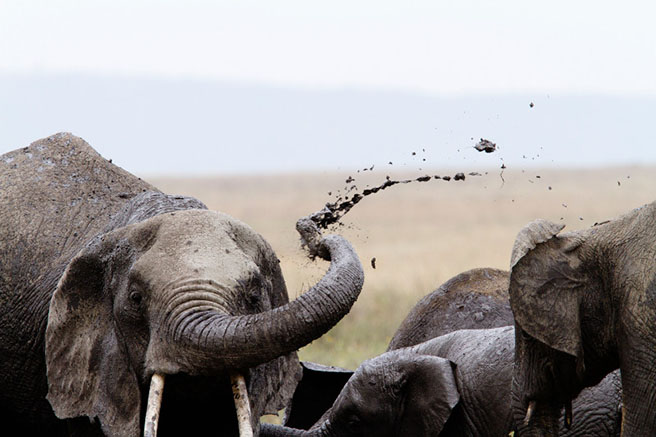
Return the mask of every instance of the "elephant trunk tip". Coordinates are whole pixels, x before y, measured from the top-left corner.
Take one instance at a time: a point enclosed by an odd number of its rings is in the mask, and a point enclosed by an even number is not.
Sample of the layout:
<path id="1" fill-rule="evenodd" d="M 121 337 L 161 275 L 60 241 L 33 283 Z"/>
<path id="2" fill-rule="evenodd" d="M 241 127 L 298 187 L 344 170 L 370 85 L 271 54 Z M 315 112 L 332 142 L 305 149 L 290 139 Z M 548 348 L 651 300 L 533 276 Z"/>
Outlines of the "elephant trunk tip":
<path id="1" fill-rule="evenodd" d="M 297 220 L 296 229 L 299 233 L 301 237 L 301 244 L 309 251 L 309 256 L 313 261 L 317 256 L 320 258 L 328 261 L 331 259 L 329 251 L 322 243 L 322 234 L 319 228 L 320 221 L 315 220 L 318 214 L 321 214 L 323 210 Z"/>

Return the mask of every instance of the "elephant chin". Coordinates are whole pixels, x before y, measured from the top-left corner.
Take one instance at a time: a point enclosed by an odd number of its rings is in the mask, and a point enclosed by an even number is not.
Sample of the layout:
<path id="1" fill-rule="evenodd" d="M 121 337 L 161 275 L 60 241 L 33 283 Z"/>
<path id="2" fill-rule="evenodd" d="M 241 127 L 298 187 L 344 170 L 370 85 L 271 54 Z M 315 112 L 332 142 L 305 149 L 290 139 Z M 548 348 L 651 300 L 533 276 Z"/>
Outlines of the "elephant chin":
<path id="1" fill-rule="evenodd" d="M 530 400 L 524 408 L 515 407 L 515 425 L 516 435 L 542 437 L 558 435 L 559 429 L 558 423 L 561 409 L 542 402 L 534 400 Z M 571 402 L 569 409 L 570 413 L 569 418 L 571 423 Z"/>

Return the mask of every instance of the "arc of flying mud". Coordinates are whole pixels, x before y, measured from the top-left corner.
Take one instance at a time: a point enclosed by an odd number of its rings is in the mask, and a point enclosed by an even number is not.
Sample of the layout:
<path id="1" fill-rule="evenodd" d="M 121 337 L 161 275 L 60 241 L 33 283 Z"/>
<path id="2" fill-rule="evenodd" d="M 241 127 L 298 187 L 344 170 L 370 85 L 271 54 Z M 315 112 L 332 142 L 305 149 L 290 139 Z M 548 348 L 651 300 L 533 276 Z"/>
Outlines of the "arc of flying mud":
<path id="1" fill-rule="evenodd" d="M 336 223 L 358 203 L 365 197 L 383 190 L 398 184 L 406 184 L 416 182 L 427 182 L 431 180 L 440 180 L 448 181 L 452 180 L 459 181 L 464 181 L 466 177 L 464 172 L 458 172 L 453 177 L 449 176 L 429 175 L 421 176 L 413 179 L 397 180 L 393 180 L 387 175 L 385 182 L 375 187 L 365 189 L 360 193 L 356 193 L 352 195 L 350 200 L 346 195 L 352 191 L 357 189 L 356 184 L 346 188 L 345 197 L 340 196 L 333 202 L 327 202 L 324 208 L 308 216 L 319 228 L 327 229 L 329 225 Z M 492 153 L 498 149 L 496 144 L 489 140 L 482 138 L 473 148 L 479 152 Z M 349 176 L 345 181 L 346 184 L 350 184 L 356 181 L 353 177 Z M 477 172 L 469 172 L 468 176 L 482 176 Z M 373 171 L 374 167 L 373 165 L 369 168 L 364 168 L 363 171 Z M 501 177 L 503 181 L 503 170 L 507 167 L 503 164 Z M 411 152 L 414 157 L 416 152 Z M 392 160 L 388 164 L 393 165 Z"/>
<path id="2" fill-rule="evenodd" d="M 358 203 L 365 197 L 379 192 L 397 184 L 407 184 L 415 182 L 427 182 L 431 180 L 440 180 L 448 181 L 452 180 L 459 181 L 464 181 L 466 177 L 465 173 L 460 172 L 452 176 L 426 175 L 412 179 L 394 180 L 387 176 L 385 182 L 375 187 L 365 189 L 360 193 L 353 194 L 349 201 L 348 197 L 342 199 L 341 195 L 335 202 L 327 202 L 324 208 L 308 216 L 319 228 L 327 229 L 329 225 L 336 223 Z M 469 172 L 468 176 L 482 176 L 477 172 Z M 349 176 L 345 183 L 350 183 L 355 180 Z M 356 188 L 354 185 L 349 191 Z"/>

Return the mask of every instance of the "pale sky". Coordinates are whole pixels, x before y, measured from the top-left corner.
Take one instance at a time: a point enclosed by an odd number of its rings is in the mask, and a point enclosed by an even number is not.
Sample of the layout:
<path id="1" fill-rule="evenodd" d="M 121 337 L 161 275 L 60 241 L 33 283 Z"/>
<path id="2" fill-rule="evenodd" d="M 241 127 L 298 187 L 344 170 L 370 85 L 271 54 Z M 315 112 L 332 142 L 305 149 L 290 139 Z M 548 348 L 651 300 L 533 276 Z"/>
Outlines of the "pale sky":
<path id="1" fill-rule="evenodd" d="M 652 129 L 656 104 L 656 1 L 551 1 L 503 0 L 415 1 L 205 0 L 0 0 L 0 154 L 56 132 L 69 130 L 130 171 L 138 173 L 218 173 L 347 169 L 405 161 L 412 151 L 427 149 L 433 166 L 472 164 L 500 165 L 499 158 L 471 155 L 471 147 L 481 136 L 499 143 L 506 163 L 534 164 L 579 166 L 656 163 Z"/>
<path id="2" fill-rule="evenodd" d="M 522 0 L 396 1 L 312 0 L 241 1 L 193 0 L 176 1 L 156 0 L 0 0 L 0 71 L 23 72 L 83 72 L 149 77 L 200 78 L 312 87 L 358 87 L 421 91 L 435 93 L 504 93 L 508 92 L 656 94 L 656 3 L 649 1 L 584 1 L 561 0 L 542 2 Z"/>

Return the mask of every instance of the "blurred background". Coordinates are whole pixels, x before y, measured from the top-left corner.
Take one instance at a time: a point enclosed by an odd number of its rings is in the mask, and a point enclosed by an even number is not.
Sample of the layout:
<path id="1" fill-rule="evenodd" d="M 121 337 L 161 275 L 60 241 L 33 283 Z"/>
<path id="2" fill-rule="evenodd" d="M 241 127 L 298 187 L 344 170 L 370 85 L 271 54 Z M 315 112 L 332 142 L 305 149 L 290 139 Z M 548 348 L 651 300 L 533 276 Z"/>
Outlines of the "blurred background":
<path id="1" fill-rule="evenodd" d="M 264 235 L 281 257 L 291 298 L 301 294 L 328 266 L 306 260 L 293 227 L 297 219 L 346 194 L 354 184 L 361 190 L 393 178 L 467 173 L 465 181 L 438 180 L 395 186 L 361 201 L 334 230 L 349 237 L 363 261 L 366 287 L 351 313 L 330 333 L 301 351 L 301 358 L 353 368 L 363 360 L 382 352 L 401 320 L 418 299 L 461 271 L 484 266 L 507 268 L 514 236 L 525 223 L 539 217 L 564 222 L 570 230 L 586 227 L 654 200 L 656 157 L 652 129 L 656 107 L 656 52 L 655 3 L 644 1 L 535 2 L 466 0 L 457 2 L 331 1 L 153 1 L 0 0 L 0 154 L 57 132 L 68 131 L 85 139 L 105 157 L 167 192 L 197 196 L 210 207 L 242 219 Z M 483 137 L 497 144 L 495 153 L 478 153 L 473 146 Z"/>

